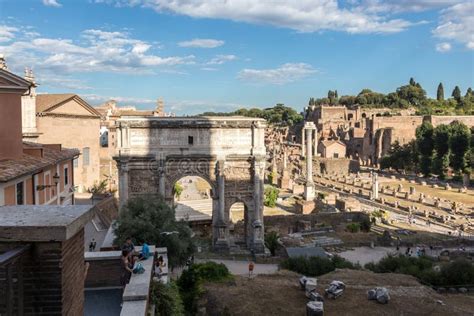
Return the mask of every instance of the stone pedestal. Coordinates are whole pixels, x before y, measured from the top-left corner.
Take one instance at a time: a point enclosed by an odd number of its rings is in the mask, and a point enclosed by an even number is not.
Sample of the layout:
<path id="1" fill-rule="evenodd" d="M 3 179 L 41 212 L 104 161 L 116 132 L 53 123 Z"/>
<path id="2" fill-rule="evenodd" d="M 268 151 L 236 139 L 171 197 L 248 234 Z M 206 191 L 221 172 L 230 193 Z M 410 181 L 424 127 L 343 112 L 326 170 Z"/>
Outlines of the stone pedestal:
<path id="1" fill-rule="evenodd" d="M 307 201 L 305 200 L 298 200 L 295 204 L 296 212 L 300 214 L 308 214 L 312 213 L 315 209 L 316 205 L 314 201 L 314 200 Z"/>
<path id="2" fill-rule="evenodd" d="M 290 184 L 291 180 L 289 174 L 288 175 L 288 171 L 285 170 L 279 180 L 279 187 L 283 189 L 290 189 Z"/>
<path id="3" fill-rule="evenodd" d="M 304 199 L 307 201 L 311 201 L 315 198 L 315 194 L 314 185 L 311 183 L 307 183 L 304 188 Z"/>

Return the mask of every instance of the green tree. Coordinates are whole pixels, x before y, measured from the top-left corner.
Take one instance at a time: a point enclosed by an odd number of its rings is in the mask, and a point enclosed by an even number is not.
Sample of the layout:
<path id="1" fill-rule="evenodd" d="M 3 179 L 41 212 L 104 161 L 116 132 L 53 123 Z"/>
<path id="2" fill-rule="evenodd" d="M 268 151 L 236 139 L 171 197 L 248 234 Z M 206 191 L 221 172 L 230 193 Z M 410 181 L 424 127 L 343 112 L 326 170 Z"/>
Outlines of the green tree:
<path id="1" fill-rule="evenodd" d="M 151 287 L 150 296 L 151 300 L 155 306 L 155 316 L 167 315 L 180 316 L 184 316 L 184 306 L 180 295 L 179 290 L 175 282 L 171 282 L 168 284 L 164 284 L 158 281 L 153 281 Z"/>
<path id="2" fill-rule="evenodd" d="M 450 142 L 451 158 L 450 160 L 453 171 L 460 175 L 462 173 L 468 173 L 469 171 L 468 154 L 470 150 L 471 132 L 469 128 L 463 123 L 458 121 L 455 121 L 450 124 L 451 133 Z"/>
<path id="3" fill-rule="evenodd" d="M 179 200 L 182 193 L 184 189 L 184 187 L 180 184 L 182 183 L 176 182 L 174 185 L 173 189 L 174 195 L 178 200 Z"/>
<path id="4" fill-rule="evenodd" d="M 280 237 L 277 231 L 272 231 L 265 234 L 265 245 L 269 250 L 272 256 L 275 256 L 276 250 L 278 249 L 279 245 L 279 239 Z"/>
<path id="5" fill-rule="evenodd" d="M 340 98 L 338 96 L 338 92 L 336 89 L 334 95 L 336 99 Z"/>
<path id="6" fill-rule="evenodd" d="M 442 83 L 440 82 L 437 89 L 437 100 L 440 101 L 444 101 L 444 88 Z"/>
<path id="7" fill-rule="evenodd" d="M 115 243 L 119 245 L 123 244 L 127 237 L 131 237 L 135 243 L 140 244 L 144 243 L 153 244 L 159 247 L 168 247 L 169 265 L 172 267 L 182 266 L 193 253 L 195 249 L 194 243 L 191 237 L 192 232 L 187 223 L 183 221 L 176 221 L 174 209 L 167 205 L 161 197 L 151 196 L 138 197 L 130 198 L 120 211 L 119 217 L 114 225 L 114 232 L 116 236 Z"/>
<path id="8" fill-rule="evenodd" d="M 457 86 L 455 86 L 454 90 L 453 88 L 452 96 L 458 103 L 461 102 L 461 91 L 459 87 Z"/>
<path id="9" fill-rule="evenodd" d="M 393 168 L 399 172 L 402 170 L 410 171 L 414 171 L 416 167 L 416 163 L 415 159 L 416 155 L 415 143 L 411 142 L 402 146 L 400 145 L 398 141 L 396 141 L 391 147 L 387 155 L 382 158 L 380 163 L 382 169 Z"/>
<path id="10" fill-rule="evenodd" d="M 445 179 L 448 170 L 449 164 L 449 154 L 450 140 L 451 130 L 449 126 L 443 124 L 436 127 L 433 132 L 433 142 L 435 154 L 435 157 L 433 161 L 433 170 L 438 174 L 441 179 Z"/>
<path id="11" fill-rule="evenodd" d="M 409 81 L 409 83 L 411 86 L 415 86 L 416 84 L 415 80 L 413 80 L 415 79 L 411 77 Z"/>
<path id="12" fill-rule="evenodd" d="M 277 198 L 278 198 L 279 192 L 278 188 L 275 187 L 270 185 L 266 185 L 268 186 L 265 186 L 264 195 L 264 205 L 270 207 L 275 207 Z"/>
<path id="13" fill-rule="evenodd" d="M 410 104 L 408 105 L 414 106 L 416 107 L 421 106 L 426 99 L 426 91 L 418 84 L 413 85 L 409 84 L 411 85 L 400 86 L 402 87 L 397 88 L 396 93 L 399 98 L 399 99 L 404 100 Z"/>
<path id="14" fill-rule="evenodd" d="M 421 126 L 416 129 L 416 142 L 418 150 L 420 154 L 420 170 L 425 176 L 429 176 L 431 174 L 433 151 L 434 147 L 433 144 L 433 127 L 431 123 L 425 121 Z"/>

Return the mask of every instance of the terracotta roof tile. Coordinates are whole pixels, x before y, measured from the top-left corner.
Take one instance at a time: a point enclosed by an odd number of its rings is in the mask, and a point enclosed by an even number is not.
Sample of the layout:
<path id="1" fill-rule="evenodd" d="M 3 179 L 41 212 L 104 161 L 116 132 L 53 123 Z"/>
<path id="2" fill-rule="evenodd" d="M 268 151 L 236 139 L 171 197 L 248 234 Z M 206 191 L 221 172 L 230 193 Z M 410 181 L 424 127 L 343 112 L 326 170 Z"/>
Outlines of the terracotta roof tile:
<path id="1" fill-rule="evenodd" d="M 51 165 L 52 165 L 64 160 L 71 159 L 80 153 L 78 149 L 72 149 L 62 148 L 62 150 L 57 150 L 45 147 L 40 144 L 24 142 L 24 148 L 43 147 L 43 157 L 39 157 L 23 154 L 21 158 L 15 159 L 8 159 L 0 160 L 0 182 L 7 182 L 21 176 L 29 174 Z"/>
<path id="2" fill-rule="evenodd" d="M 36 98 L 36 112 L 43 112 L 69 99 L 73 98 L 76 94 L 39 94 Z"/>

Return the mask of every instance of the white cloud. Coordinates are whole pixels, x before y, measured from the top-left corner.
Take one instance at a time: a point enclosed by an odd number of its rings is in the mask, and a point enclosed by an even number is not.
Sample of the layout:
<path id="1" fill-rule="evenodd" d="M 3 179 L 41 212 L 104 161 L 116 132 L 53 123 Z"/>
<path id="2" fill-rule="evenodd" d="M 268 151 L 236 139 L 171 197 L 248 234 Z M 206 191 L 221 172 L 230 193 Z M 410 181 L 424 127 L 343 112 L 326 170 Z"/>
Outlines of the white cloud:
<path id="1" fill-rule="evenodd" d="M 206 48 L 215 48 L 224 45 L 224 41 L 220 40 L 212 39 L 203 39 L 197 38 L 187 41 L 180 42 L 179 41 L 178 46 L 183 47 Z"/>
<path id="2" fill-rule="evenodd" d="M 206 71 L 217 71 L 218 69 L 219 68 L 211 67 L 204 67 L 200 68 L 201 70 Z"/>
<path id="3" fill-rule="evenodd" d="M 59 76 L 50 74 L 46 75 L 39 73 L 39 76 L 36 81 L 41 86 L 46 86 L 56 88 L 72 90 L 89 90 L 93 89 L 91 86 L 87 85 L 84 81 L 77 79 L 72 78 L 63 76 Z"/>
<path id="4" fill-rule="evenodd" d="M 469 2 L 457 4 L 441 11 L 440 21 L 437 27 L 433 31 L 434 36 L 441 39 L 460 43 L 465 45 L 469 49 L 474 49 L 474 1 L 469 1 Z"/>
<path id="5" fill-rule="evenodd" d="M 81 98 L 82 97 L 89 102 L 93 104 L 97 104 L 111 100 L 114 100 L 119 103 L 124 104 L 134 105 L 137 104 L 156 104 L 157 99 L 138 98 L 134 97 L 112 96 L 106 96 L 95 94 L 81 94 Z"/>
<path id="6" fill-rule="evenodd" d="M 302 79 L 311 75 L 317 72 L 311 65 L 304 63 L 286 63 L 277 68 L 273 69 L 244 69 L 239 72 L 238 78 L 244 81 L 254 82 L 259 83 L 266 83 L 275 84 L 279 85 L 296 81 Z"/>
<path id="7" fill-rule="evenodd" d="M 280 0 L 264 1 L 244 0 L 116 0 L 102 0 L 98 2 L 112 3 L 118 6 L 139 6 L 151 8 L 158 12 L 168 12 L 198 18 L 227 19 L 234 21 L 269 25 L 296 30 L 302 32 L 314 32 L 327 30 L 340 31 L 351 33 L 393 33 L 402 31 L 413 25 L 418 24 L 402 19 L 396 18 L 392 19 L 386 14 L 379 14 L 379 10 L 369 10 L 367 6 L 356 6 L 350 3 L 344 6 L 336 0 L 300 0 L 296 1 Z"/>
<path id="8" fill-rule="evenodd" d="M 232 61 L 237 59 L 237 56 L 233 55 L 217 55 L 208 62 L 206 63 L 209 65 L 220 65 L 225 63 L 229 61 Z"/>
<path id="9" fill-rule="evenodd" d="M 8 42 L 14 39 L 15 37 L 15 33 L 19 31 L 19 29 L 18 28 L 4 25 L 0 25 L 0 43 L 3 42 Z"/>
<path id="10" fill-rule="evenodd" d="M 437 51 L 442 53 L 450 51 L 452 47 L 451 48 L 451 44 L 446 42 L 444 42 L 436 44 L 436 49 Z"/>
<path id="11" fill-rule="evenodd" d="M 130 37 L 128 33 L 120 32 L 110 32 L 92 29 L 81 32 L 81 41 L 75 41 L 68 39 L 58 39 L 39 37 L 31 39 L 24 38 L 9 45 L 0 46 L 0 53 L 4 54 L 8 60 L 9 64 L 13 68 L 21 69 L 26 66 L 55 73 L 92 72 L 109 72 L 152 73 L 156 67 L 170 67 L 183 64 L 193 64 L 195 59 L 194 55 L 163 57 L 152 53 L 153 44 Z"/>
<path id="12" fill-rule="evenodd" d="M 42 1 L 45 6 L 59 7 L 63 6 L 61 4 L 56 1 L 58 0 L 44 0 Z"/>
<path id="13" fill-rule="evenodd" d="M 358 3 L 353 3 L 353 5 L 357 5 L 367 12 L 375 12 L 373 13 L 386 12 L 396 13 L 403 12 L 419 12 L 442 8 L 462 2 L 464 0 L 363 0 Z"/>
<path id="14" fill-rule="evenodd" d="M 247 106 L 242 104 L 227 102 L 220 102 L 213 100 L 168 100 L 164 99 L 165 112 L 171 112 L 179 114 L 177 115 L 183 114 L 188 115 L 199 114 L 207 111 L 222 112 L 232 111 Z M 153 99 L 136 97 L 128 97 L 113 95 L 108 96 L 96 94 L 81 94 L 81 97 L 91 104 L 95 106 L 110 100 L 115 100 L 120 106 L 127 105 L 137 106 L 137 108 L 148 109 L 154 109 L 157 100 Z"/>

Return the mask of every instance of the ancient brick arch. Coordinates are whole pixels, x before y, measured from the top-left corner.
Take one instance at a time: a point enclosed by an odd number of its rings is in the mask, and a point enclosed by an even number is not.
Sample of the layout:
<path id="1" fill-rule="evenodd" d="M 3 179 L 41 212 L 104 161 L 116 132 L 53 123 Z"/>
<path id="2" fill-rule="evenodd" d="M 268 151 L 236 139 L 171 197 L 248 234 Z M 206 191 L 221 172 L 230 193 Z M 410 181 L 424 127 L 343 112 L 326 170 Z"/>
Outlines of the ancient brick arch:
<path id="1" fill-rule="evenodd" d="M 263 189 L 265 162 L 264 129 L 265 120 L 238 117 L 210 118 L 125 118 L 117 121 L 118 154 L 113 158 L 117 161 L 119 172 L 119 192 L 121 204 L 131 197 L 144 194 L 154 194 L 162 196 L 170 204 L 174 203 L 173 189 L 175 182 L 186 176 L 197 176 L 206 180 L 211 185 L 213 204 L 212 214 L 213 244 L 215 250 L 229 250 L 229 240 L 230 208 L 235 202 L 243 202 L 245 206 L 245 239 L 247 247 L 257 253 L 264 251 L 263 220 Z"/>

